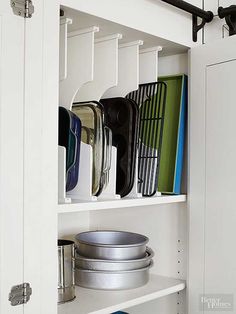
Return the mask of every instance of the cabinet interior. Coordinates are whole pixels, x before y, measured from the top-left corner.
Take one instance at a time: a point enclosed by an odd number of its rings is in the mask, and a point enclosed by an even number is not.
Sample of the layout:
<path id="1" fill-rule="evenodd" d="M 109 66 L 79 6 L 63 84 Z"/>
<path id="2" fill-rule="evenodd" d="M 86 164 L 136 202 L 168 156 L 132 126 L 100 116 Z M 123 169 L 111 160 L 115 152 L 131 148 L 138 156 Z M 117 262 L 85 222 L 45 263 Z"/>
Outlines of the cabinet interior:
<path id="1" fill-rule="evenodd" d="M 187 206 L 186 202 L 179 202 L 138 206 L 123 207 L 121 202 L 120 208 L 109 208 L 109 202 L 107 208 L 101 209 L 76 211 L 76 205 L 68 203 L 63 211 L 59 209 L 58 218 L 58 238 L 73 239 L 75 234 L 89 230 L 114 229 L 142 233 L 149 237 L 151 246 L 155 252 L 154 263 L 151 273 L 172 278 L 187 280 Z M 138 43 L 138 59 L 142 51 L 161 46 L 162 50 L 157 53 L 158 57 L 152 65 L 148 59 L 146 70 L 152 72 L 154 67 L 159 76 L 173 75 L 183 73 L 188 74 L 188 47 L 133 29 L 66 7 L 62 6 L 64 15 L 61 19 L 61 25 L 66 24 L 64 38 L 78 34 L 86 34 L 93 32 L 91 49 L 94 49 L 95 43 L 108 40 L 117 36 L 117 51 L 113 61 L 118 63 L 119 47 Z M 137 305 L 126 311 L 130 313 L 154 313 L 153 309 L 166 313 L 185 313 L 185 290 L 159 299 L 153 300 L 148 303 Z M 68 97 L 65 105 L 69 109 L 72 101 L 91 77 L 95 79 L 94 74 L 94 51 L 81 51 L 82 56 L 89 56 L 91 61 L 90 67 L 88 69 L 86 61 L 80 63 L 81 72 L 76 75 L 85 77 L 79 84 L 78 89 L 75 82 L 75 88 Z M 65 90 L 63 74 L 72 66 L 65 47 L 65 43 L 60 42 L 60 73 L 61 79 L 59 85 L 60 92 Z M 184 195 L 187 191 L 187 144 L 186 149 L 182 189 Z M 136 62 L 137 68 L 132 74 L 140 80 L 139 62 Z M 65 311 L 59 306 L 59 313 L 74 314 Z M 119 76 L 118 69 L 119 65 L 115 63 L 116 76 Z M 83 201 L 79 202 L 80 209 L 83 209 Z M 74 208 L 73 212 L 69 210 L 70 206 Z M 58 208 L 62 208 L 63 205 L 59 204 Z M 60 98 L 60 105 L 64 106 Z M 77 58 L 81 58 L 79 52 Z M 122 38 L 118 34 L 122 34 Z"/>

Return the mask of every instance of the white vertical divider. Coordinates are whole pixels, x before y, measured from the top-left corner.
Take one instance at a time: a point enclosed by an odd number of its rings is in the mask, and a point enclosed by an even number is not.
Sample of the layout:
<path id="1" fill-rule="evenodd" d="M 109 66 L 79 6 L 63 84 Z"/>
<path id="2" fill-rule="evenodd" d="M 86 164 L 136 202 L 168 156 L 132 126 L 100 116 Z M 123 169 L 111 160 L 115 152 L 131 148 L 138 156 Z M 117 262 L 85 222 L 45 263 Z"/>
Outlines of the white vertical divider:
<path id="1" fill-rule="evenodd" d="M 77 94 L 75 98 L 76 101 L 89 101 L 94 100 L 99 101 L 104 93 L 110 88 L 116 86 L 118 83 L 118 41 L 122 38 L 122 34 L 116 34 L 108 36 L 95 40 L 94 55 L 94 77 L 93 81 L 89 82 L 81 87 Z"/>
<path id="2" fill-rule="evenodd" d="M 67 77 L 60 82 L 59 101 L 60 106 L 62 106 L 70 110 L 75 96 L 80 88 L 86 83 L 93 80 L 94 64 L 94 33 L 99 31 L 98 27 L 93 26 L 89 28 L 83 29 L 69 33 L 67 41 Z"/>
<path id="3" fill-rule="evenodd" d="M 74 189 L 68 192 L 67 193 L 67 197 L 71 198 L 74 201 L 82 200 L 85 201 L 96 201 L 97 197 L 92 195 L 92 189 L 93 157 L 93 151 L 92 146 L 81 142 L 80 153 L 79 175 L 78 183 Z"/>
<path id="4" fill-rule="evenodd" d="M 116 86 L 118 83 L 118 41 L 122 38 L 122 34 L 115 34 L 95 40 L 94 55 L 94 77 L 93 81 L 89 82 L 81 87 L 77 94 L 75 98 L 76 101 L 84 101 L 95 100 L 99 101 L 104 93 L 110 88 Z M 99 197 L 99 199 L 118 199 L 121 197 L 116 194 L 116 173 L 117 153 L 117 149 L 112 146 L 111 167 L 109 174 L 109 182 L 106 188 Z M 78 184 L 77 198 L 83 199 L 86 193 L 87 197 L 89 196 L 87 192 L 83 191 L 83 195 L 80 195 L 79 190 L 79 186 Z M 88 183 L 87 179 L 86 182 L 83 182 L 84 189 Z M 87 159 L 86 157 L 85 162 L 88 163 Z M 72 193 L 68 194 L 73 197 Z M 83 167 L 82 163 L 80 167 Z"/>
<path id="5" fill-rule="evenodd" d="M 139 193 L 138 190 L 138 152 L 137 150 L 136 157 L 136 165 L 135 169 L 134 182 L 133 187 L 131 191 L 126 197 L 129 198 L 140 198 L 142 197 L 142 193 Z"/>
<path id="6" fill-rule="evenodd" d="M 67 36 L 67 50 L 62 46 L 65 50 L 63 59 L 61 56 L 60 65 L 63 68 L 63 62 L 67 62 L 67 67 L 64 65 L 64 69 L 67 69 L 67 74 L 65 79 L 60 82 L 60 88 L 59 97 L 60 105 L 70 110 L 76 94 L 81 87 L 88 82 L 93 80 L 94 74 L 94 33 L 99 31 L 98 27 L 93 26 L 93 27 L 88 28 L 77 31 L 71 32 L 67 35 L 63 34 L 60 36 Z M 64 203 L 77 200 L 93 201 L 98 199 L 92 195 L 92 160 L 93 156 L 92 147 L 84 143 L 81 143 L 79 173 L 79 179 L 77 185 L 73 190 L 66 193 L 65 158 L 65 151 L 59 147 L 59 181 L 61 180 L 59 187 L 59 201 L 64 202 Z M 63 31 L 66 32 L 68 28 L 64 27 Z M 67 52 L 67 61 L 65 58 Z"/>
<path id="7" fill-rule="evenodd" d="M 130 92 L 138 89 L 139 83 L 139 51 L 140 46 L 143 45 L 143 41 L 139 40 L 136 41 L 120 45 L 119 48 L 118 71 L 118 84 L 116 87 L 112 88 L 106 92 L 103 96 L 103 98 L 118 97 L 124 97 Z M 142 196 L 137 190 L 138 181 L 137 172 L 138 174 L 137 162 L 136 165 L 134 185 L 132 190 L 127 197 L 140 197 Z"/>
<path id="8" fill-rule="evenodd" d="M 139 84 L 139 45 L 143 45 L 143 41 L 140 40 L 132 42 L 119 45 L 118 58 L 118 83 L 116 87 L 111 88 L 105 92 L 102 98 L 121 97 L 125 97 L 128 93 L 137 89 Z"/>
<path id="9" fill-rule="evenodd" d="M 60 38 L 59 57 L 59 80 L 61 81 L 67 78 L 67 41 L 68 25 L 71 24 L 72 24 L 72 19 L 66 18 L 64 17 L 60 19 Z"/>
<path id="10" fill-rule="evenodd" d="M 158 55 L 159 51 L 163 51 L 161 46 L 156 46 L 158 47 L 153 47 L 145 49 L 140 50 L 139 59 L 139 83 L 142 84 L 154 82 L 156 82 L 158 77 Z"/>
<path id="11" fill-rule="evenodd" d="M 103 191 L 99 197 L 99 199 L 120 199 L 120 195 L 116 194 L 116 182 L 117 164 L 117 149 L 116 147 L 112 147 L 111 166 L 109 173 L 109 182 L 107 186 L 104 191 Z"/>
<path id="12" fill-rule="evenodd" d="M 66 148 L 62 146 L 58 146 L 58 197 L 59 203 L 70 203 L 71 201 L 71 199 L 67 197 L 66 196 Z"/>

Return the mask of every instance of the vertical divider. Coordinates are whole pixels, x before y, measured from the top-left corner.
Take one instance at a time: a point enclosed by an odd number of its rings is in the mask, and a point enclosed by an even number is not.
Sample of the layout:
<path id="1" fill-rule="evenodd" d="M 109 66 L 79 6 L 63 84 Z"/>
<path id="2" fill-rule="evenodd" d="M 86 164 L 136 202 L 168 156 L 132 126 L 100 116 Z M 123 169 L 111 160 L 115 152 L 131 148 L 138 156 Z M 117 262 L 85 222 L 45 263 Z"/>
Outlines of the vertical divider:
<path id="1" fill-rule="evenodd" d="M 140 50 L 139 59 L 139 69 L 140 67 L 139 74 L 139 83 L 142 84 L 156 82 L 158 77 L 158 55 L 159 51 L 163 51 L 161 46 L 155 46 L 157 47 L 153 47 L 145 49 Z"/>
<path id="2" fill-rule="evenodd" d="M 119 45 L 118 58 L 118 83 L 116 87 L 111 88 L 107 91 L 106 91 L 102 97 L 103 98 L 120 97 L 124 97 L 130 92 L 138 89 L 139 81 L 139 45 L 143 45 L 143 41 L 140 40 L 132 42 Z"/>
<path id="3" fill-rule="evenodd" d="M 118 41 L 122 38 L 122 34 L 116 34 L 108 36 L 95 40 L 94 55 L 94 76 L 93 81 L 89 82 L 81 87 L 77 94 L 75 98 L 76 101 L 90 101 L 94 100 L 99 101 L 104 93 L 110 88 L 116 86 L 118 82 Z"/>
<path id="4" fill-rule="evenodd" d="M 156 82 L 158 78 L 158 55 L 161 50 L 162 52 L 162 48 L 161 46 L 158 46 L 149 48 L 140 51 L 140 84 L 142 84 Z M 156 196 L 161 196 L 161 193 L 157 191 L 155 195 Z"/>
<path id="5" fill-rule="evenodd" d="M 142 197 L 142 193 L 139 193 L 138 190 L 138 149 L 137 147 L 136 158 L 136 165 L 135 169 L 134 182 L 132 190 L 130 192 L 126 197 L 129 198 L 140 198 Z"/>
<path id="6" fill-rule="evenodd" d="M 120 195 L 116 194 L 116 186 L 117 160 L 117 148 L 113 146 L 112 149 L 111 163 L 111 167 L 109 173 L 109 181 L 107 186 L 104 191 L 103 191 L 99 197 L 99 199 L 120 199 Z"/>
<path id="7" fill-rule="evenodd" d="M 60 38 L 59 57 L 59 80 L 61 81 L 67 78 L 67 38 L 68 28 L 68 24 L 72 24 L 72 19 L 66 18 L 65 19 L 64 17 L 60 19 Z"/>
<path id="8" fill-rule="evenodd" d="M 99 101 L 104 93 L 110 88 L 115 87 L 118 83 L 118 41 L 122 38 L 122 34 L 114 34 L 109 36 L 108 36 L 95 40 L 94 55 L 94 76 L 93 81 L 89 82 L 81 87 L 77 94 L 75 98 L 76 101 L 89 101 L 94 100 Z M 112 146 L 111 167 L 109 174 L 109 182 L 106 188 L 99 197 L 99 199 L 118 199 L 121 197 L 116 194 L 116 173 L 117 153 L 117 149 Z M 77 196 L 81 198 L 80 192 Z M 70 197 L 73 194 L 69 193 Z M 89 162 L 86 159 L 85 162 Z M 83 192 L 83 197 L 85 195 Z"/>
<path id="9" fill-rule="evenodd" d="M 89 28 L 83 29 L 66 34 L 68 28 L 64 26 L 61 35 L 65 43 L 60 43 L 60 48 L 64 49 L 64 53 L 62 52 L 60 60 L 60 66 L 62 70 L 62 76 L 64 79 L 60 81 L 59 104 L 64 107 L 70 110 L 76 94 L 81 87 L 86 83 L 93 80 L 94 74 L 94 34 L 99 31 L 99 28 L 94 26 Z M 59 171 L 59 202 L 67 203 L 68 202 L 77 200 L 92 201 L 97 200 L 97 197 L 92 195 L 92 162 L 93 154 L 92 147 L 84 143 L 81 143 L 80 158 L 80 164 L 79 169 L 80 173 L 77 185 L 73 190 L 66 193 L 66 183 L 65 160 L 65 152 L 62 147 L 59 147 Z M 65 38 L 67 38 L 67 52 L 66 49 L 66 42 Z M 66 68 L 67 70 L 67 76 L 66 73 Z"/>
<path id="10" fill-rule="evenodd" d="M 62 106 L 68 109 L 71 109 L 74 98 L 80 88 L 86 83 L 93 80 L 94 70 L 94 33 L 99 31 L 98 27 L 93 26 L 93 27 L 88 28 L 68 33 L 67 48 L 67 77 L 60 82 L 59 101 L 60 106 Z"/>
<path id="11" fill-rule="evenodd" d="M 147 83 L 156 82 L 158 77 L 158 52 L 162 50 L 162 47 L 158 46 L 154 47 L 140 50 L 139 55 L 139 84 L 143 84 Z M 133 187 L 131 191 L 127 197 L 135 198 L 139 198 L 142 197 L 142 194 L 138 192 L 138 149 L 137 147 L 136 165 L 134 183 Z M 160 196 L 162 194 L 157 192 L 156 196 Z"/>
<path id="12" fill-rule="evenodd" d="M 139 57 L 139 49 L 142 44 L 143 46 L 143 41 L 140 40 L 120 45 L 119 48 L 118 71 L 118 84 L 116 87 L 112 88 L 106 92 L 103 96 L 103 98 L 118 97 L 124 97 L 130 92 L 138 89 L 139 83 L 139 68 L 140 64 Z M 137 191 L 138 185 L 138 168 L 136 163 L 135 177 L 134 181 L 134 185 L 132 190 L 127 197 L 141 197 L 142 195 Z M 138 155 L 137 158 L 138 161 Z"/>
<path id="13" fill-rule="evenodd" d="M 87 101 L 94 100 L 99 101 L 104 93 L 110 88 L 116 86 L 118 83 L 118 42 L 122 37 L 121 33 L 112 35 L 97 39 L 95 42 L 94 59 L 94 80 L 82 86 L 75 98 L 77 102 L 78 101 Z M 116 173 L 117 153 L 117 149 L 112 146 L 111 167 L 109 174 L 109 182 L 106 188 L 99 197 L 99 199 L 118 199 L 121 197 L 116 194 Z"/>
<path id="14" fill-rule="evenodd" d="M 59 203 L 71 203 L 71 199 L 66 196 L 66 148 L 62 146 L 58 146 L 58 199 Z"/>
<path id="15" fill-rule="evenodd" d="M 92 146 L 81 142 L 80 156 L 79 177 L 78 182 L 75 188 L 67 193 L 67 196 L 71 198 L 72 200 L 76 201 L 80 200 L 87 201 L 96 201 L 97 197 L 92 195 L 92 184 L 93 162 L 93 151 Z"/>

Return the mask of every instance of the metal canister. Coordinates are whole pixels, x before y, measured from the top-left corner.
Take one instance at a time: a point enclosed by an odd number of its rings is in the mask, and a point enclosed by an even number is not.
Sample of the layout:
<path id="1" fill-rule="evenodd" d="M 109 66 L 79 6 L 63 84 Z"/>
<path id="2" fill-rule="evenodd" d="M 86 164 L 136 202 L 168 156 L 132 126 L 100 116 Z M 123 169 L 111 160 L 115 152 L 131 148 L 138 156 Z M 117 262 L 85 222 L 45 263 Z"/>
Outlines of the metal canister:
<path id="1" fill-rule="evenodd" d="M 75 299 L 75 244 L 73 241 L 67 240 L 60 240 L 59 238 L 58 243 L 58 302 L 59 304 L 71 301 Z"/>

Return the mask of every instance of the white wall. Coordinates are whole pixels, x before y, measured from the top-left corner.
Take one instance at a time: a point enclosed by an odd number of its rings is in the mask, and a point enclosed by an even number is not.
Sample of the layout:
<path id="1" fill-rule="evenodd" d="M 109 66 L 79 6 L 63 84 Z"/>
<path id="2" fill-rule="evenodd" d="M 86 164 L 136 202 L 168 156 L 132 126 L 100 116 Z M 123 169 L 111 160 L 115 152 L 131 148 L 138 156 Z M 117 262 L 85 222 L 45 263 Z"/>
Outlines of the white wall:
<path id="1" fill-rule="evenodd" d="M 182 54 L 180 54 L 169 56 L 160 57 L 159 59 L 158 68 L 158 76 L 162 76 L 173 75 L 182 73 L 184 74 L 188 74 L 188 54 L 186 53 Z"/>
<path id="2" fill-rule="evenodd" d="M 230 5 L 234 5 L 236 4 L 236 0 L 204 0 L 204 9 L 213 11 L 214 15 L 215 15 L 214 20 L 210 23 L 206 25 L 204 29 L 203 42 L 206 43 L 219 39 L 221 39 L 228 36 L 227 25 L 224 18 L 222 21 L 218 16 L 217 10 L 218 11 L 218 6 L 226 7 Z"/>

